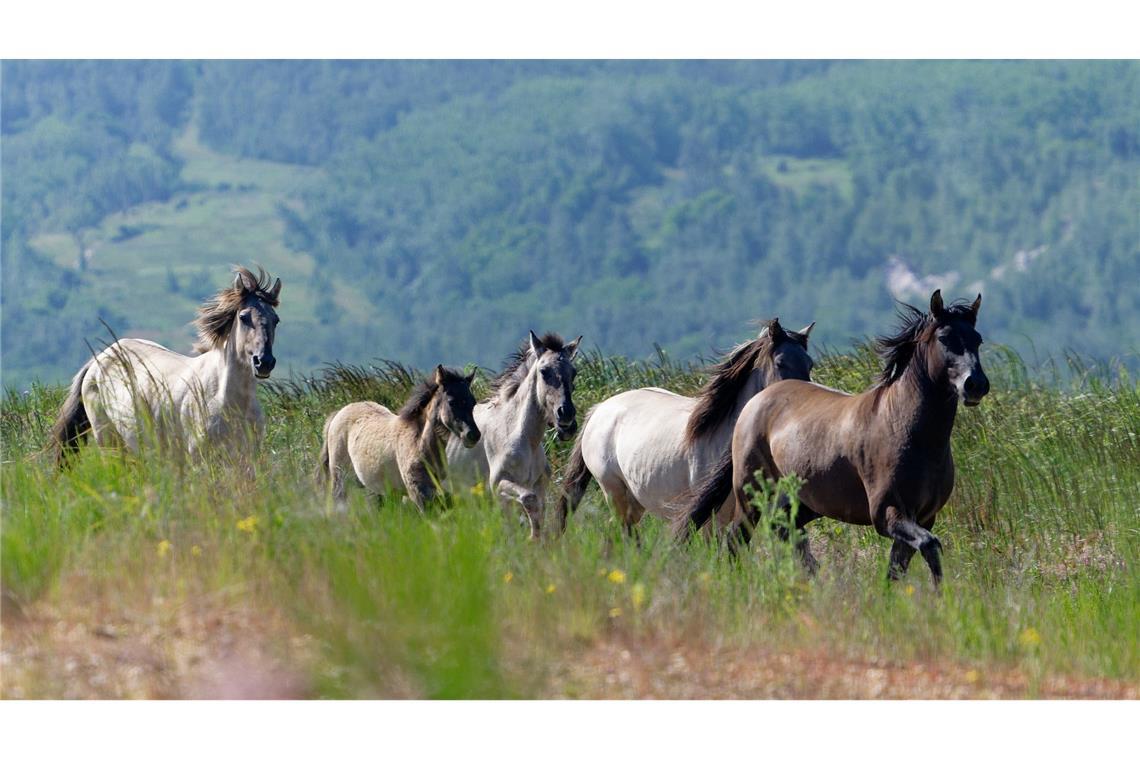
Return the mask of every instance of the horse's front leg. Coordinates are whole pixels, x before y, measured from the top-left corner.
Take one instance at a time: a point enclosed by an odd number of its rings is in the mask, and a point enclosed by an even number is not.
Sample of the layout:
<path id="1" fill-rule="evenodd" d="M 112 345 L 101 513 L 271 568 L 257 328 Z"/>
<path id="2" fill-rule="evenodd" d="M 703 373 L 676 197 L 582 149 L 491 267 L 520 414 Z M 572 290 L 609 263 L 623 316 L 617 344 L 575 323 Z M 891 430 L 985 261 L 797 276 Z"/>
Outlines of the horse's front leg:
<path id="1" fill-rule="evenodd" d="M 872 509 L 872 520 L 879 534 L 894 539 L 891 554 L 891 566 L 888 572 L 888 578 L 894 580 L 901 577 L 915 551 L 920 552 L 931 571 L 935 587 L 939 587 L 942 580 L 941 554 L 943 549 L 940 540 L 927 529 L 921 526 L 897 507 L 891 505 L 880 509 Z"/>
<path id="2" fill-rule="evenodd" d="M 901 540 L 895 539 L 892 544 L 888 572 L 888 580 L 901 580 L 906 574 L 908 570 L 909 564 L 916 550 L 911 546 Z"/>
<path id="3" fill-rule="evenodd" d="M 425 467 L 421 466 L 412 466 L 402 473 L 405 487 L 408 497 L 418 509 L 421 514 L 425 514 L 425 506 L 436 498 L 437 490 L 434 481 Z"/>
<path id="4" fill-rule="evenodd" d="M 521 506 L 529 524 L 531 540 L 539 538 L 542 526 L 544 506 L 542 497 L 532 489 L 505 478 L 500 478 L 495 487 L 501 499 L 517 502 Z"/>

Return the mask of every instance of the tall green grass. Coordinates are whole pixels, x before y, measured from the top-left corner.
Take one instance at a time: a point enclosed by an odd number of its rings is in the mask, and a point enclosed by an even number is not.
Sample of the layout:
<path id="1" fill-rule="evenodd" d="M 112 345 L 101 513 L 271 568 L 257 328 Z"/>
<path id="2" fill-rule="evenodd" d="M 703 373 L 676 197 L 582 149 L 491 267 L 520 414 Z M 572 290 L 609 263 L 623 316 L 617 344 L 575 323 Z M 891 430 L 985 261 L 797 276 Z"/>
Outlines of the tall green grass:
<path id="1" fill-rule="evenodd" d="M 1040 381 L 1009 353 L 993 349 L 985 358 L 994 389 L 979 408 L 960 411 L 954 436 L 957 488 L 934 530 L 946 545 L 944 594 L 932 594 L 927 568 L 915 561 L 906 582 L 885 582 L 889 543 L 865 528 L 820 519 L 807 531 L 822 568 L 814 580 L 805 577 L 779 542 L 759 540 L 736 559 L 706 539 L 678 549 L 663 524 L 647 516 L 637 541 L 626 539 L 594 486 L 561 538 L 530 543 L 519 523 L 484 494 L 461 492 L 450 509 L 435 508 L 422 518 L 408 504 L 351 490 L 347 511 L 335 511 L 311 478 L 324 417 L 345 402 L 369 397 L 391 406 L 402 402 L 416 374 L 391 364 L 371 368 L 331 367 L 315 376 L 262 387 L 269 427 L 253 478 L 213 461 L 180 466 L 152 452 L 134 456 L 87 447 L 66 472 L 58 473 L 43 446 L 63 389 L 40 387 L 4 398 L 0 412 L 4 464 L 0 568 L 6 612 L 49 604 L 64 614 L 79 594 L 98 593 L 125 610 L 159 597 L 188 605 L 205 598 L 253 611 L 271 611 L 314 645 L 302 666 L 313 696 L 524 697 L 545 692 L 560 668 L 597 643 L 619 634 L 625 642 L 678 640 L 796 652 L 826 650 L 840 657 L 938 661 L 969 668 L 1011 667 L 1029 675 L 1030 695 L 1040 679 L 1055 675 L 1140 680 L 1140 580 L 1137 571 L 1140 521 L 1140 391 L 1131 377 L 1102 370 Z M 696 368 L 666 358 L 640 364 L 593 354 L 581 357 L 575 398 L 580 410 L 625 389 L 653 384 L 692 394 L 703 380 Z M 878 366 L 864 346 L 820 357 L 817 379 L 851 391 L 866 387 Z M 568 444 L 550 440 L 555 473 L 568 454 Z M 48 696 L 62 692 L 58 684 L 42 683 L 38 692 Z M 561 680 L 564 694 L 576 695 L 573 680 Z"/>

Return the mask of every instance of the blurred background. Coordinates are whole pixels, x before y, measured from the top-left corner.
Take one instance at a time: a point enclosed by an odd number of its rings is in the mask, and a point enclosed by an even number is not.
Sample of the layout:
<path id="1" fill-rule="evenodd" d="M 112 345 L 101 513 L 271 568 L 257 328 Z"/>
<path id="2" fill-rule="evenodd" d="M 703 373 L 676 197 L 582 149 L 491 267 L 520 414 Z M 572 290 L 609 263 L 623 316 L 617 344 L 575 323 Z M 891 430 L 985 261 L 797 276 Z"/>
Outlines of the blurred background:
<path id="1" fill-rule="evenodd" d="M 756 332 L 752 320 L 778 315 L 792 328 L 817 319 L 813 341 L 836 345 L 892 329 L 894 298 L 923 306 L 936 286 L 949 298 L 984 294 L 981 329 L 987 340 L 1012 345 L 1030 362 L 1067 353 L 1140 367 L 1140 64 L 1133 61 L 839 62 L 801 61 L 536 61 L 3 61 L 2 68 L 2 381 L 9 388 L 67 380 L 107 335 L 147 337 L 188 353 L 195 306 L 232 279 L 227 265 L 259 263 L 284 280 L 276 378 L 334 361 L 364 364 L 380 357 L 424 367 L 439 363 L 495 366 L 532 329 L 585 335 L 585 346 L 637 358 L 653 355 L 655 342 L 677 359 L 708 356 Z"/>

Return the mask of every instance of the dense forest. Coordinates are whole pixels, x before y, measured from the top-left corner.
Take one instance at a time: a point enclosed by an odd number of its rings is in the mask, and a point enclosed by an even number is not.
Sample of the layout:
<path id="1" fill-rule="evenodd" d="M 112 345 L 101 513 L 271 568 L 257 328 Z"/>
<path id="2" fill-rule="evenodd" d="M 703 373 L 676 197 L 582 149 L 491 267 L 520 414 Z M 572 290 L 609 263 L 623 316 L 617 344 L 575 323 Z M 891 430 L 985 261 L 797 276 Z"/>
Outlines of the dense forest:
<path id="1" fill-rule="evenodd" d="M 229 261 L 292 265 L 305 275 L 286 282 L 279 354 L 284 365 L 307 371 L 325 361 L 365 362 L 377 355 L 425 366 L 439 361 L 493 365 L 532 327 L 581 334 L 604 352 L 644 357 L 657 342 L 676 356 L 707 355 L 748 334 L 749 321 L 777 314 L 792 325 L 818 319 L 817 337 L 836 345 L 890 328 L 893 298 L 922 304 L 934 285 L 959 298 L 984 293 L 982 329 L 988 339 L 1047 356 L 1071 352 L 1137 367 L 1140 322 L 1140 65 L 1134 62 L 571 62 L 31 62 L 2 63 L 3 356 L 5 385 L 67 378 L 108 326 L 120 335 L 183 328 L 191 313 L 175 319 L 102 284 L 100 263 L 119 260 L 135 291 L 191 301 L 226 281 L 196 260 L 193 227 L 179 248 L 157 246 L 162 225 L 139 210 L 183 209 L 205 193 L 256 192 L 259 180 L 210 183 L 191 170 L 196 155 L 266 171 L 287 166 L 305 178 L 274 199 L 266 233 L 277 248 L 229 251 Z"/>

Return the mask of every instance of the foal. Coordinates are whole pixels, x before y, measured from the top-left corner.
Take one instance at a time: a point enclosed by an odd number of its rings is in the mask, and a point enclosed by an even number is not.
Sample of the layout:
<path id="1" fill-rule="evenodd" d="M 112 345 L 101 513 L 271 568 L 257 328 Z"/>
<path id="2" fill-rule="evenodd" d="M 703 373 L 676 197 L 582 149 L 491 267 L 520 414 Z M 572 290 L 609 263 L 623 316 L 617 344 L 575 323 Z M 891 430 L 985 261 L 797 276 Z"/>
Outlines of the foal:
<path id="1" fill-rule="evenodd" d="M 472 415 L 475 402 L 470 387 L 474 372 L 467 376 L 439 364 L 430 378 L 419 385 L 397 415 L 376 402 L 366 401 L 349 404 L 327 418 L 324 428 L 324 439 L 319 457 L 318 479 L 329 479 L 332 492 L 338 503 L 345 499 L 345 473 L 351 470 L 359 483 L 372 493 L 382 494 L 389 490 L 402 488 L 420 510 L 435 497 L 437 484 L 444 477 L 443 454 L 446 437 L 450 433 L 462 440 L 465 446 L 472 447 L 480 440 L 480 434 Z"/>
<path id="2" fill-rule="evenodd" d="M 477 405 L 474 414 L 484 438 L 476 447 L 462 450 L 456 435 L 447 444 L 447 457 L 453 482 L 472 486 L 481 481 L 498 496 L 505 509 L 512 501 L 520 504 L 529 526 L 532 540 L 540 535 L 544 518 L 546 489 L 551 469 L 542 445 L 546 427 L 554 427 L 560 439 L 567 440 L 577 432 L 576 410 L 572 398 L 576 370 L 572 363 L 582 337 L 566 343 L 558 334 L 548 333 L 541 338 L 531 331 L 527 340 L 509 360 L 507 366 L 491 385 L 491 398 Z"/>
<path id="3" fill-rule="evenodd" d="M 753 398 L 742 411 L 734 431 L 731 451 L 701 488 L 689 508 L 689 523 L 699 528 L 731 492 L 736 496 L 737 514 L 756 515 L 745 489 L 763 478 L 776 479 L 793 472 L 804 480 L 794 525 L 797 535 L 797 553 L 810 572 L 816 567 L 805 536 L 798 534 L 807 523 L 823 515 L 854 524 L 873 525 L 879 534 L 892 539 L 889 578 L 902 578 L 915 551 L 920 551 L 938 585 L 942 578 L 940 541 L 930 532 L 955 483 L 950 438 L 959 402 L 975 407 L 990 389 L 977 352 L 982 340 L 975 328 L 981 295 L 970 306 L 960 302 L 946 307 L 938 290 L 932 294 L 929 314 L 904 305 L 902 328 L 896 336 L 878 339 L 877 347 L 886 364 L 875 387 L 854 396 L 811 383 L 791 379 L 775 383 Z"/>

